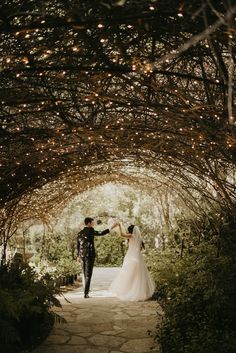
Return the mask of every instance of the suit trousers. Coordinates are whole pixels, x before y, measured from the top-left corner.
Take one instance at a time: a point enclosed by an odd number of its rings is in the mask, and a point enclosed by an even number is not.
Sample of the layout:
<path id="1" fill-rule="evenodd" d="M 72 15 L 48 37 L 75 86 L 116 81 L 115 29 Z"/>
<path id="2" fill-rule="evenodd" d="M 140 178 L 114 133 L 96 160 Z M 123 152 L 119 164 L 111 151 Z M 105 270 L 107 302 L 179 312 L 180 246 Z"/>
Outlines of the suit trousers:
<path id="1" fill-rule="evenodd" d="M 81 260 L 82 269 L 83 271 L 85 284 L 84 285 L 84 295 L 86 295 L 88 294 L 90 289 L 90 285 L 93 269 L 94 264 L 95 260 L 95 257 L 83 257 Z"/>

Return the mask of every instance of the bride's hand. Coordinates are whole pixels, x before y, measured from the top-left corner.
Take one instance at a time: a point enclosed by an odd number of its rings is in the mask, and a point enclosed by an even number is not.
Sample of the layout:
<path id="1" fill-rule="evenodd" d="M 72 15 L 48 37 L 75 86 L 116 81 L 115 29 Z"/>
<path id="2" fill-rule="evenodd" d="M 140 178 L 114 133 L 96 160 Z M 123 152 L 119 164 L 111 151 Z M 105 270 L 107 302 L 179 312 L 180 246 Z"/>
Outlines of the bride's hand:
<path id="1" fill-rule="evenodd" d="M 120 224 L 118 223 L 114 223 L 111 228 L 112 229 L 118 226 Z"/>

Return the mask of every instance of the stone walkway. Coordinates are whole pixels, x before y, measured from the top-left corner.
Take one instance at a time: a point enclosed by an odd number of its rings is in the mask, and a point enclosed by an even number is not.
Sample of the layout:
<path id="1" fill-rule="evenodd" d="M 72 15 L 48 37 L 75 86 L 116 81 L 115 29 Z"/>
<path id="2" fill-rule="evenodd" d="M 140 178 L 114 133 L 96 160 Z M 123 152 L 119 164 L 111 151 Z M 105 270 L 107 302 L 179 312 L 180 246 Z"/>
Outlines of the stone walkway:
<path id="1" fill-rule="evenodd" d="M 43 344 L 36 348 L 33 353 L 140 353 L 158 353 L 159 351 L 157 344 L 149 333 L 152 333 L 156 325 L 161 319 L 162 314 L 161 309 L 155 301 L 135 302 L 122 301 L 114 297 L 106 290 L 119 269 L 115 268 L 95 268 L 92 280 L 90 294 L 91 298 L 85 300 L 83 297 L 82 289 L 78 289 L 65 294 L 65 298 L 71 302 L 69 304 L 65 299 L 61 299 L 62 309 L 57 310 L 58 314 L 66 319 L 67 324 L 56 324 L 50 335 Z"/>

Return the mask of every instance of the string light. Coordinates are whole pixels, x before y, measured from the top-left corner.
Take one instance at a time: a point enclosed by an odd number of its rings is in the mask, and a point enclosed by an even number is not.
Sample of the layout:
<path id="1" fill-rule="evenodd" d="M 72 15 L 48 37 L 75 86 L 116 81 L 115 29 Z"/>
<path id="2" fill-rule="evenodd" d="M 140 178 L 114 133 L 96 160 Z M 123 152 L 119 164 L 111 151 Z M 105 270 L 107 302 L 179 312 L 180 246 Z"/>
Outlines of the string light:
<path id="1" fill-rule="evenodd" d="M 8 183 L 8 175 L 17 179 L 21 170 L 27 171 L 25 177 L 30 177 L 27 168 L 34 167 L 36 171 L 34 177 L 38 179 L 37 184 L 32 181 L 32 188 L 50 179 L 50 173 L 55 172 L 55 178 L 67 171 L 72 174 L 92 162 L 99 165 L 101 170 L 114 159 L 119 163 L 126 158 L 134 164 L 139 157 L 146 166 L 152 161 L 154 169 L 159 167 L 169 172 L 170 165 L 165 165 L 167 157 L 177 164 L 180 157 L 186 168 L 194 161 L 202 172 L 203 168 L 201 161 L 195 161 L 206 152 L 213 161 L 218 161 L 221 154 L 220 149 L 227 149 L 228 158 L 224 164 L 233 166 L 232 155 L 235 142 L 223 138 L 232 131 L 224 123 L 224 109 L 221 96 L 225 89 L 219 84 L 224 81 L 211 59 L 207 62 L 207 55 L 203 62 L 208 78 L 212 77 L 210 84 L 214 93 L 215 106 L 208 104 L 205 95 L 202 73 L 199 67 L 192 66 L 198 61 L 197 46 L 193 48 L 195 53 L 193 58 L 183 52 L 176 62 L 167 57 L 163 66 L 158 64 L 159 58 L 168 48 L 156 41 L 156 47 L 151 49 L 152 34 L 146 17 L 134 24 L 115 25 L 122 40 L 121 45 L 113 27 L 101 18 L 88 28 L 77 26 L 73 27 L 74 19 L 67 17 L 70 27 L 62 30 L 52 43 L 52 29 L 39 25 L 47 23 L 45 19 L 38 18 L 39 29 L 21 30 L 22 20 L 18 17 L 19 26 L 14 34 L 2 34 L 7 56 L 3 59 L 4 79 L 4 113 L 7 118 L 3 125 L 6 132 L 6 141 L 13 150 L 4 152 L 2 165 L 6 171 L 3 177 L 13 193 L 15 184 Z M 6 45 L 12 40 L 8 38 L 14 38 L 14 43 L 26 39 L 26 51 Z M 183 15 L 183 8 L 179 8 L 172 19 L 177 27 Z M 91 49 L 91 39 L 95 32 L 100 36 L 100 42 L 107 45 L 95 44 Z M 168 49 L 176 46 L 174 39 L 169 37 Z M 215 136 L 214 126 L 209 123 L 217 125 L 218 141 L 211 141 Z M 210 47 L 205 39 L 201 41 L 202 50 Z M 178 54 L 178 49 L 172 49 L 170 55 Z M 48 175 L 37 175 L 37 169 L 40 165 L 40 172 Z M 88 54 L 99 49 L 97 56 Z M 154 5 L 149 5 L 149 11 L 155 11 Z M 150 17 L 159 16 L 156 10 Z M 106 27 L 106 32 L 98 30 Z M 156 69 L 164 72 L 156 74 Z M 22 186 L 24 190 L 24 181 L 20 180 Z M 233 123 L 236 117 L 230 116 Z M 146 32 L 144 39 L 143 28 Z M 156 158 L 151 159 L 152 153 Z M 179 75 L 175 76 L 175 70 Z M 228 37 L 232 35 L 230 31 Z"/>

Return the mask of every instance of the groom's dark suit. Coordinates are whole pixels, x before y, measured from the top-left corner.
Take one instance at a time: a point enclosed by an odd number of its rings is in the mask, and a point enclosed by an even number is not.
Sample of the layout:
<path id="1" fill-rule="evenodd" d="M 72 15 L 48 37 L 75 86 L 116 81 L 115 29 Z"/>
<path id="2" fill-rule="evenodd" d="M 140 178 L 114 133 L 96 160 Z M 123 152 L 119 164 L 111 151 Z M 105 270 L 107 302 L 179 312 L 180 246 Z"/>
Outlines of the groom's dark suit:
<path id="1" fill-rule="evenodd" d="M 82 267 L 84 275 L 85 284 L 84 291 L 84 295 L 87 296 L 89 292 L 90 285 L 93 269 L 96 254 L 95 250 L 94 241 L 94 236 L 101 236 L 106 234 L 110 232 L 109 229 L 107 229 L 103 231 L 96 231 L 94 228 L 90 227 L 84 227 L 79 233 L 77 239 L 77 244 L 78 256 L 81 260 Z"/>

